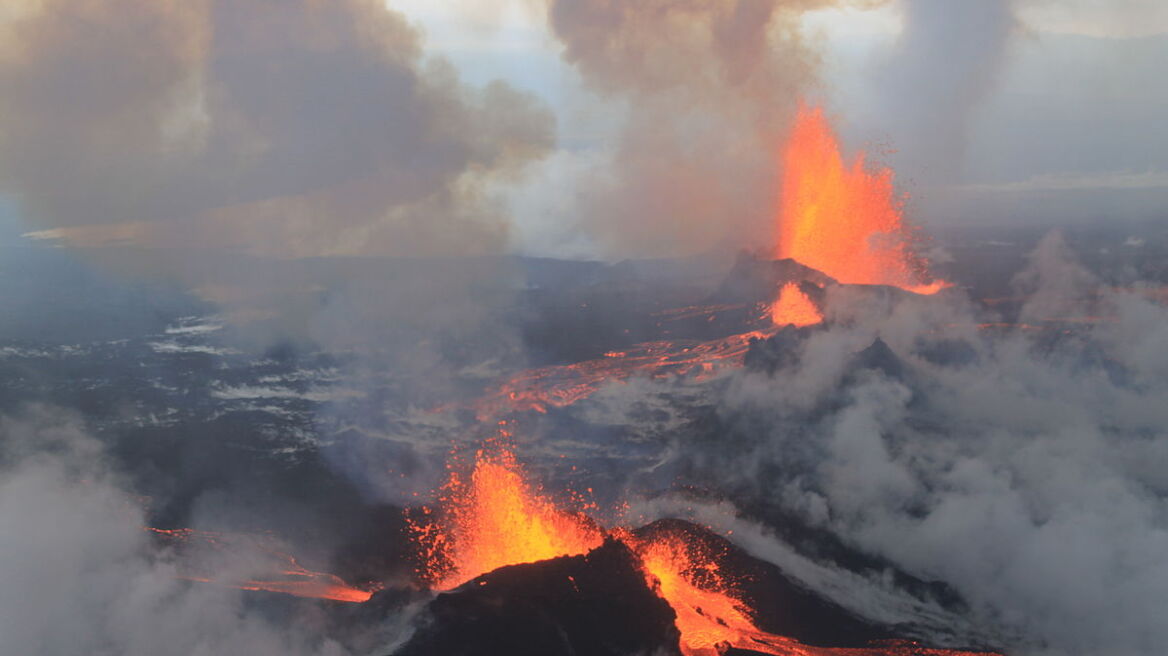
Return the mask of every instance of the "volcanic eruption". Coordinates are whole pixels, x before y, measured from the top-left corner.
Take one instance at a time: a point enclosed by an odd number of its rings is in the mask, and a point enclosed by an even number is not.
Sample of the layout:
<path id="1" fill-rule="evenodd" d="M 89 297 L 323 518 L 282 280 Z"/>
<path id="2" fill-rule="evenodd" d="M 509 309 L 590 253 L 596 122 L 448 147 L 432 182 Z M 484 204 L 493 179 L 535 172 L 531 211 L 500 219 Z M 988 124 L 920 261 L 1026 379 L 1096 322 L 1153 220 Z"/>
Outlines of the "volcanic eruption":
<path id="1" fill-rule="evenodd" d="M 949 649 L 927 649 L 913 642 L 886 638 L 866 646 L 831 647 L 805 644 L 792 637 L 769 633 L 761 628 L 727 555 L 714 548 L 715 536 L 704 537 L 705 529 L 682 522 L 664 526 L 652 525 L 637 530 L 620 526 L 604 530 L 582 513 L 557 506 L 532 480 L 514 455 L 504 433 L 476 451 L 473 463 L 452 464 L 448 483 L 440 490 L 438 506 L 425 509 L 411 528 L 422 562 L 419 574 L 433 589 L 456 595 L 476 595 L 482 588 L 514 587 L 499 575 L 483 576 L 506 566 L 533 566 L 541 561 L 585 558 L 586 563 L 610 562 L 607 557 L 588 560 L 596 550 L 617 548 L 612 543 L 619 543 L 632 554 L 646 586 L 670 607 L 679 637 L 678 647 L 682 656 L 717 656 L 730 650 L 778 656 L 847 654 L 851 656 L 910 655 L 956 656 L 976 653 Z M 451 650 L 451 640 L 441 629 L 422 634 L 404 653 L 436 653 L 438 643 Z M 839 610 L 835 611 L 841 635 L 855 630 L 856 620 Z M 468 653 L 496 653 L 507 641 L 472 647 Z M 583 594 L 574 574 L 565 575 L 576 594 Z M 550 621 L 534 616 L 527 621 Z M 460 613 L 449 621 L 461 622 Z M 450 611 L 438 610 L 440 618 Z"/>
<path id="2" fill-rule="evenodd" d="M 814 325 L 823 321 L 823 316 L 819 309 L 799 287 L 796 283 L 788 282 L 781 287 L 778 297 L 770 307 L 770 316 L 772 323 L 776 326 L 792 325 L 798 327 Z"/>
<path id="3" fill-rule="evenodd" d="M 746 354 L 760 341 L 822 325 L 825 290 L 836 285 L 880 285 L 930 295 L 948 284 L 930 279 L 925 262 L 916 256 L 893 189 L 891 170 L 869 171 L 862 153 L 846 165 L 822 110 L 802 107 L 783 151 L 783 173 L 775 261 L 742 256 L 721 287 L 701 305 L 659 310 L 652 315 L 663 338 L 631 344 L 589 360 L 537 367 L 513 375 L 470 404 L 479 423 L 496 425 L 497 435 L 483 441 L 468 459 L 456 448 L 447 464 L 447 480 L 437 492 L 435 504 L 405 510 L 407 531 L 418 561 L 417 583 L 439 595 L 430 607 L 439 628 L 421 632 L 402 653 L 435 653 L 452 648 L 442 622 L 460 623 L 479 612 L 527 613 L 522 603 L 512 609 L 505 597 L 536 592 L 512 580 L 516 569 L 535 567 L 526 577 L 563 569 L 571 586 L 553 594 L 583 597 L 548 617 L 553 629 L 612 594 L 650 593 L 671 610 L 678 650 L 685 656 L 715 656 L 731 650 L 770 654 L 957 654 L 966 652 L 923 649 L 891 631 L 870 625 L 774 572 L 772 583 L 796 601 L 783 634 L 765 630 L 745 586 L 741 564 L 752 560 L 705 527 L 685 523 L 635 528 L 616 521 L 605 526 L 591 497 L 573 493 L 560 498 L 541 487 L 516 456 L 510 417 L 570 407 L 594 394 L 600 387 L 636 377 L 690 379 L 698 383 L 743 365 Z M 267 552 L 284 565 L 271 568 L 281 576 L 227 582 L 238 587 L 353 602 L 382 598 L 344 583 L 339 577 L 304 569 L 290 556 L 271 549 Z M 223 539 L 211 533 L 154 530 L 169 539 L 217 544 Z M 642 639 L 670 642 L 657 623 Z M 218 582 L 212 574 L 191 573 L 188 580 Z M 495 644 L 478 647 L 476 653 L 493 653 L 502 648 Z M 611 576 L 613 588 L 587 588 Z M 632 637 L 649 625 L 624 629 Z M 435 411 L 458 409 L 454 404 Z"/>
<path id="4" fill-rule="evenodd" d="M 503 442 L 508 436 L 504 433 L 478 450 L 469 474 L 452 465 L 449 478 L 440 495 L 440 516 L 432 517 L 433 511 L 424 508 L 421 518 L 410 524 L 424 556 L 423 575 L 436 590 L 450 589 L 479 575 L 504 566 L 586 553 L 602 544 L 602 533 L 585 515 L 560 509 L 529 480 L 510 447 Z"/>
<path id="5" fill-rule="evenodd" d="M 927 261 L 917 254 L 918 240 L 904 218 L 901 200 L 893 188 L 893 172 L 890 168 L 871 167 L 863 152 L 846 162 L 837 138 L 822 108 L 801 105 L 781 154 L 781 192 L 776 214 L 776 242 L 771 250 L 779 260 L 761 262 L 748 258 L 747 266 L 735 268 L 728 276 L 751 279 L 765 297 L 757 297 L 758 289 L 741 298 L 727 289 L 704 305 L 661 313 L 668 320 L 697 316 L 711 323 L 726 313 L 743 312 L 750 331 L 723 334 L 714 339 L 665 339 L 638 343 L 591 360 L 525 370 L 497 386 L 475 404 L 480 419 L 487 420 L 526 408 L 544 413 L 550 407 L 565 407 L 590 396 L 602 385 L 636 376 L 661 377 L 695 373 L 700 376 L 739 366 L 752 340 L 766 339 L 785 326 L 805 327 L 823 323 L 822 292 L 827 285 L 882 285 L 921 295 L 933 295 L 951 284 L 931 276 Z M 814 300 L 807 291 L 819 292 Z"/>
<path id="6" fill-rule="evenodd" d="M 1168 653 L 1168 625 L 1157 615 L 1168 596 L 1168 241 L 1162 85 L 1150 84 L 1168 57 L 1168 31 L 1134 4 L 937 0 L 538 0 L 534 2 L 10 0 L 0 12 L 0 301 L 0 636 L 5 654 L 280 654 L 284 656 L 874 656 Z M 1091 21 L 1063 5 L 1091 4 Z"/>
<path id="7" fill-rule="evenodd" d="M 790 258 L 830 276 L 844 284 L 890 285 L 921 294 L 932 294 L 947 286 L 942 280 L 929 280 L 925 263 L 912 253 L 912 241 L 893 187 L 893 171 L 888 168 L 869 169 L 864 153 L 858 153 L 851 162 L 845 162 L 835 133 L 821 108 L 801 105 L 788 140 L 782 151 L 782 177 L 780 202 L 776 219 L 778 236 L 776 257 Z"/>

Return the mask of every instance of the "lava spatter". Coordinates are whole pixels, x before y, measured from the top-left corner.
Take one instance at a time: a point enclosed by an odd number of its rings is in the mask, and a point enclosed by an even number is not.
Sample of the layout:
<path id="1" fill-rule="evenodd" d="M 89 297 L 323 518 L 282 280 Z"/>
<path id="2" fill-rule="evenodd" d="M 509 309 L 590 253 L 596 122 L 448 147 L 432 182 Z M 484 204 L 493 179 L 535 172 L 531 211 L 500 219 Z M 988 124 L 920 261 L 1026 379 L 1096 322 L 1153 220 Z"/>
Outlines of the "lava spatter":
<path id="1" fill-rule="evenodd" d="M 788 282 L 781 287 L 778 297 L 769 309 L 772 322 L 776 327 L 791 325 L 800 327 L 818 324 L 823 322 L 823 316 L 819 309 L 795 283 Z"/>
<path id="2" fill-rule="evenodd" d="M 438 507 L 409 522 L 422 554 L 422 576 L 436 589 L 450 589 L 481 574 L 505 566 L 585 553 L 603 543 L 602 531 L 584 514 L 561 509 L 530 479 L 510 448 L 500 440 L 493 440 L 477 451 L 473 465 L 468 474 L 452 466 L 448 481 L 441 491 Z"/>
<path id="3" fill-rule="evenodd" d="M 837 138 L 822 110 L 805 106 L 800 108 L 782 155 L 781 197 L 777 218 L 777 257 L 790 258 L 824 273 L 845 284 L 874 284 L 895 286 L 915 293 L 932 294 L 947 286 L 944 281 L 930 281 L 923 261 L 912 255 L 910 234 L 902 216 L 901 203 L 893 190 L 893 171 L 887 167 L 870 170 L 862 152 L 849 163 L 842 156 Z"/>

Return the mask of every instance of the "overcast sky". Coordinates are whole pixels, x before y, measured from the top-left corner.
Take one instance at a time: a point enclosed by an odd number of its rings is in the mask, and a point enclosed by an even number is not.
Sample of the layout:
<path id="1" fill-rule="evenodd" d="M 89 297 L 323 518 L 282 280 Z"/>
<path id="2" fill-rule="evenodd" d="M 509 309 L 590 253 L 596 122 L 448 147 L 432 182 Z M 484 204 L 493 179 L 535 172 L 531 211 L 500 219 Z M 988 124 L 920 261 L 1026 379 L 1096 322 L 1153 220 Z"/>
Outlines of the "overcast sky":
<path id="1" fill-rule="evenodd" d="M 974 35 L 969 57 L 987 59 L 990 49 L 1002 49 L 1001 58 L 961 122 L 943 126 L 956 134 L 937 152 L 911 157 L 929 149 L 936 136 L 917 132 L 912 124 L 940 100 L 914 91 L 915 76 L 969 75 L 969 69 L 946 70 L 952 53 L 921 48 L 898 60 L 895 55 L 905 42 L 906 2 L 867 3 L 876 7 L 819 10 L 806 13 L 801 21 L 804 35 L 823 55 L 822 88 L 816 100 L 827 103 L 850 147 L 876 150 L 877 159 L 895 167 L 900 190 L 913 198 L 908 208 L 913 220 L 925 224 L 976 223 L 1001 224 L 1168 217 L 1168 83 L 1162 69 L 1168 58 L 1168 4 L 1159 0 L 1018 0 L 1010 7 L 1019 24 L 1006 43 L 983 43 L 986 52 L 975 52 L 982 35 Z M 389 5 L 409 15 L 426 33 L 427 48 L 452 60 L 468 80 L 480 84 L 498 77 L 543 97 L 557 112 L 559 149 L 581 154 L 605 149 L 617 135 L 625 108 L 619 103 L 590 94 L 576 70 L 561 57 L 563 46 L 549 30 L 541 2 L 466 0 L 435 3 L 424 0 L 390 0 Z M 549 157 L 541 187 L 521 195 L 516 213 L 527 247 L 553 249 L 563 242 L 553 218 L 557 204 L 544 198 L 548 181 L 570 185 L 572 166 L 580 166 L 585 155 Z"/>

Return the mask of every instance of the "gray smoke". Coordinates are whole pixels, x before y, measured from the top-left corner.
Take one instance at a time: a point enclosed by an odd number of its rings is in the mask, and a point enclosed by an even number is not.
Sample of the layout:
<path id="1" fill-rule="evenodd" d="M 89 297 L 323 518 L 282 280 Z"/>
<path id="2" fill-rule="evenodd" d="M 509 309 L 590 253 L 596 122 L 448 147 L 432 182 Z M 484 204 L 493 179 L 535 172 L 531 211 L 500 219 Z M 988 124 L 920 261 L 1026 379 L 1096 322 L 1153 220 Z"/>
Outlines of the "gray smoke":
<path id="1" fill-rule="evenodd" d="M 563 58 L 579 70 L 586 84 L 605 97 L 627 103 L 627 118 L 599 171 L 584 176 L 578 192 L 580 228 L 592 234 L 600 250 L 609 257 L 675 255 L 746 246 L 759 247 L 771 243 L 771 212 L 774 201 L 777 151 L 786 124 L 801 93 L 815 83 L 818 55 L 802 42 L 797 19 L 804 10 L 835 4 L 827 0 L 738 1 L 713 3 L 688 0 L 656 0 L 634 3 L 553 0 L 549 6 L 549 24 L 564 46 Z"/>
<path id="2" fill-rule="evenodd" d="M 897 152 L 891 159 L 901 176 L 929 184 L 953 184 L 960 180 L 970 131 L 980 103 L 992 92 L 1010 55 L 1011 43 L 1020 30 L 1013 12 L 1013 0 L 902 0 L 905 27 L 889 56 L 878 65 L 871 78 L 871 96 L 876 99 L 874 113 L 863 120 L 870 137 L 887 134 Z M 863 117 L 865 108 L 853 108 Z"/>
<path id="3" fill-rule="evenodd" d="M 243 603 L 242 593 L 233 589 L 182 581 L 172 553 L 151 544 L 143 530 L 141 500 L 129 494 L 105 460 L 101 443 L 87 434 L 77 419 L 57 408 L 34 407 L 17 416 L 0 417 L 0 577 L 0 633 L 6 654 L 73 654 L 148 655 L 164 653 L 199 654 L 283 654 L 341 656 L 347 652 L 337 642 L 313 633 L 319 622 L 307 615 L 288 625 L 277 625 Z"/>
<path id="4" fill-rule="evenodd" d="M 1070 255 L 1057 234 L 1042 241 L 1018 281 L 1031 295 L 1021 314 L 1034 322 L 1064 321 L 1002 334 L 976 330 L 974 312 L 960 296 L 859 303 L 854 289 L 828 298 L 833 325 L 802 342 L 797 364 L 772 376 L 750 373 L 733 377 L 718 404 L 719 417 L 732 429 L 713 446 L 689 445 L 694 462 L 730 485 L 778 505 L 921 578 L 949 583 L 971 603 L 976 620 L 1004 635 L 1019 635 L 1015 653 L 1146 654 L 1162 652 L 1168 640 L 1160 614 L 1168 583 L 1162 555 L 1168 546 L 1166 461 L 1163 346 L 1168 338 L 1168 310 L 1133 291 L 1116 292 L 1094 281 Z M 856 354 L 879 337 L 890 347 L 900 365 L 856 361 Z M 1101 313 L 1105 318 L 1085 325 L 1090 313 Z"/>
<path id="5" fill-rule="evenodd" d="M 55 2 L 20 5 L 2 25 L 6 45 L 0 55 L 0 83 L 7 90 L 0 102 L 0 188 L 20 201 L 23 215 L 47 227 L 70 229 L 45 233 L 79 245 L 116 244 L 222 249 L 275 256 L 472 254 L 501 252 L 507 245 L 507 220 L 486 193 L 489 184 L 511 178 L 550 147 L 554 129 L 552 115 L 533 98 L 498 82 L 479 90 L 462 85 L 448 63 L 423 59 L 421 38 L 400 15 L 373 0 L 344 0 L 326 3 L 107 0 L 93 3 Z"/>

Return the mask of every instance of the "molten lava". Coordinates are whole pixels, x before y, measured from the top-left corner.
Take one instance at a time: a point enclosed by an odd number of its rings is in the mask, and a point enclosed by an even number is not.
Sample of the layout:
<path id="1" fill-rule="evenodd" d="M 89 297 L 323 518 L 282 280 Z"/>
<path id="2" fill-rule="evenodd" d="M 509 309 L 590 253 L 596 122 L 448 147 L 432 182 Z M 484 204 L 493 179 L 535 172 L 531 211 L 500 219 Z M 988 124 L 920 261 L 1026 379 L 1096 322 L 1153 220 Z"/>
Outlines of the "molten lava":
<path id="1" fill-rule="evenodd" d="M 603 543 L 602 531 L 583 514 L 561 510 L 531 482 L 509 448 L 495 441 L 478 451 L 468 480 L 453 469 L 441 496 L 439 512 L 428 511 L 421 521 L 411 521 L 411 528 L 423 551 L 424 559 L 422 575 L 437 589 L 450 589 L 479 575 L 504 566 L 586 553 Z"/>
<path id="2" fill-rule="evenodd" d="M 186 528 L 176 529 L 163 529 L 146 527 L 145 530 L 180 550 L 197 549 L 207 551 L 231 553 L 238 551 L 263 557 L 265 574 L 262 578 L 244 579 L 233 577 L 221 577 L 205 571 L 191 570 L 192 563 L 201 559 L 181 561 L 179 578 L 197 582 L 218 584 L 245 590 L 274 592 L 309 598 L 358 603 L 365 602 L 372 596 L 372 592 L 350 586 L 333 574 L 309 570 L 301 565 L 294 556 L 277 550 L 255 536 L 224 534 Z"/>
<path id="3" fill-rule="evenodd" d="M 894 286 L 918 293 L 932 294 L 947 286 L 943 281 L 923 282 L 927 276 L 923 263 L 912 256 L 910 240 L 893 187 L 893 172 L 886 167 L 869 172 L 862 151 L 849 165 L 842 157 L 837 138 L 821 109 L 801 107 L 783 154 L 782 196 L 778 216 L 778 257 L 790 258 L 824 273 L 845 284 L 877 284 Z"/>
<path id="4" fill-rule="evenodd" d="M 800 653 L 794 649 L 801 646 L 797 641 L 763 632 L 756 627 L 745 604 L 736 594 L 720 570 L 717 559 L 700 547 L 689 543 L 680 535 L 665 535 L 649 539 L 625 538 L 640 558 L 647 581 L 672 608 L 676 615 L 675 623 L 681 635 L 680 648 L 684 656 L 717 656 L 732 647 L 778 655 Z"/>
<path id="5" fill-rule="evenodd" d="M 492 390 L 474 404 L 478 419 L 486 420 L 513 412 L 532 410 L 543 413 L 550 407 L 565 407 L 591 396 L 603 385 L 613 381 L 623 381 L 638 375 L 656 378 L 694 373 L 698 377 L 711 375 L 724 368 L 741 366 L 752 340 L 766 338 L 774 332 L 753 331 L 708 341 L 682 340 L 644 342 L 623 351 L 606 353 L 604 357 L 566 365 L 554 365 L 522 371 Z"/>
<path id="6" fill-rule="evenodd" d="M 799 327 L 817 324 L 823 322 L 823 317 L 818 308 L 795 283 L 788 282 L 781 288 L 779 296 L 770 308 L 772 323 L 776 326 L 792 325 Z"/>

